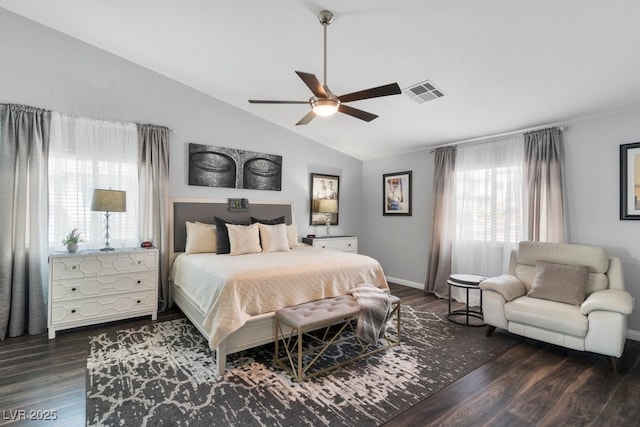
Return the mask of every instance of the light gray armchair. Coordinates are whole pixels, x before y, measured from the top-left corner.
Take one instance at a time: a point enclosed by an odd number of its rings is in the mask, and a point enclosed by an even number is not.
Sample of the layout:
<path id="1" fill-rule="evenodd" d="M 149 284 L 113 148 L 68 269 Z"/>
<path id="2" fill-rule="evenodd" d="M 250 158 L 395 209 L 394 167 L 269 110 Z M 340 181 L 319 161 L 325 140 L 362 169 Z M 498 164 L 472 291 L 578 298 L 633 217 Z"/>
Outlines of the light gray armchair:
<path id="1" fill-rule="evenodd" d="M 489 326 L 486 336 L 490 336 L 496 328 L 505 329 L 512 333 L 576 350 L 593 352 L 609 356 L 615 371 L 624 349 L 627 326 L 627 316 L 633 311 L 633 301 L 629 293 L 625 291 L 621 262 L 618 258 L 608 256 L 604 250 L 595 246 L 533 242 L 520 242 L 518 250 L 512 252 L 508 274 L 490 278 L 482 282 L 484 320 Z"/>

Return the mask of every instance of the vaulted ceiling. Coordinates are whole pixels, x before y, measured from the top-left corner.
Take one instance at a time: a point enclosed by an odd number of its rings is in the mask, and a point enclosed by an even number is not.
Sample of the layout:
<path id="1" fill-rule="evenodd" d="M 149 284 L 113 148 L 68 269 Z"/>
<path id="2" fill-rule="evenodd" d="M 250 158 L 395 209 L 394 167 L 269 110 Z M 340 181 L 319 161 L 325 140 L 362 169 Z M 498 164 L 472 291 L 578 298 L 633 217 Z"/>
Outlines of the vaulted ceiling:
<path id="1" fill-rule="evenodd" d="M 212 1 L 208 0 L 0 0 L 0 6 L 181 82 L 232 105 L 362 160 L 408 152 L 458 141 L 605 114 L 640 105 L 640 0 L 405 0 L 393 2 L 386 0 L 277 0 Z M 271 105 L 249 104 L 247 99 L 277 99 L 308 100 L 312 93 L 294 71 L 305 71 L 323 79 L 323 31 L 316 14 L 325 8 L 333 12 L 336 20 L 328 27 L 328 86 L 338 95 L 397 81 L 402 90 L 429 79 L 445 96 L 419 104 L 405 94 L 354 102 L 349 105 L 380 116 L 368 123 L 343 114 L 315 119 L 306 126 L 294 126 L 309 110 L 309 105 Z"/>

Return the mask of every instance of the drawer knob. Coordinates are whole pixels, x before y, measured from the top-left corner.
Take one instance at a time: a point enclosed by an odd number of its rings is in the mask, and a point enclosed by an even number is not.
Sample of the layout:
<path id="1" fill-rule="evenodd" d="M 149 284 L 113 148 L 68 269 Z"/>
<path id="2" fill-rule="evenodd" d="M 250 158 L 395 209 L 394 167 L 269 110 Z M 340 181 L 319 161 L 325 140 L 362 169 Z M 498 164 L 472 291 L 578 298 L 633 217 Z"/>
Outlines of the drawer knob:
<path id="1" fill-rule="evenodd" d="M 141 280 L 137 280 L 137 284 L 140 284 L 141 282 Z"/>
<path id="2" fill-rule="evenodd" d="M 76 270 L 77 268 L 76 264 L 75 266 L 74 264 L 72 267 L 72 270 Z"/>
<path id="3" fill-rule="evenodd" d="M 138 305 L 140 302 L 141 304 L 141 300 L 137 300 Z"/>
<path id="4" fill-rule="evenodd" d="M 326 248 L 325 244 L 324 246 L 323 244 L 322 248 Z"/>
<path id="5" fill-rule="evenodd" d="M 77 310 L 73 309 L 72 308 L 71 313 L 76 313 L 76 311 Z"/>
<path id="6" fill-rule="evenodd" d="M 76 291 L 77 289 L 78 288 L 75 287 L 71 288 L 71 291 Z"/>
<path id="7" fill-rule="evenodd" d="M 139 260 L 138 259 L 137 264 L 142 264 L 142 262 L 143 261 Z"/>
<path id="8" fill-rule="evenodd" d="M 352 246 L 349 242 L 348 246 L 351 247 Z"/>

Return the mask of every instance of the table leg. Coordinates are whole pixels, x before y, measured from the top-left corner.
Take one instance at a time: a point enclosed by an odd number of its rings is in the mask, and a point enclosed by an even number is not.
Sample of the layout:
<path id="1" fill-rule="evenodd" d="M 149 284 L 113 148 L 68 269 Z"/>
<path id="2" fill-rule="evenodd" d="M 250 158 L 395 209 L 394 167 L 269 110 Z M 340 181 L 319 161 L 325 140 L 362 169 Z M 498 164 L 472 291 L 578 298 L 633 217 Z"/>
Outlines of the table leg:
<path id="1" fill-rule="evenodd" d="M 466 291 L 466 302 L 465 300 L 466 306 L 466 325 L 469 325 L 469 289 L 467 286 Z"/>

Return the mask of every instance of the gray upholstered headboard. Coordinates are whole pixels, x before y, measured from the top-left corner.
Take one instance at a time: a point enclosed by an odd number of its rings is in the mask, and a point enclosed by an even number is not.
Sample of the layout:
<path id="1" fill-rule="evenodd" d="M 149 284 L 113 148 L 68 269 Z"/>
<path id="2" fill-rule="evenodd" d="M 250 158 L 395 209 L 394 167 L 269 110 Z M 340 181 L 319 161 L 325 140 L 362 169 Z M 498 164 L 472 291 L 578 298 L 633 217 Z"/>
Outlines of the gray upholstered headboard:
<path id="1" fill-rule="evenodd" d="M 249 201 L 249 211 L 228 211 L 228 199 L 172 199 L 170 210 L 171 220 L 170 241 L 170 250 L 172 254 L 184 252 L 186 240 L 186 221 L 197 221 L 215 225 L 214 216 L 231 220 L 249 219 L 251 216 L 262 219 L 269 219 L 284 216 L 286 224 L 293 224 L 293 203 L 289 201 Z"/>

